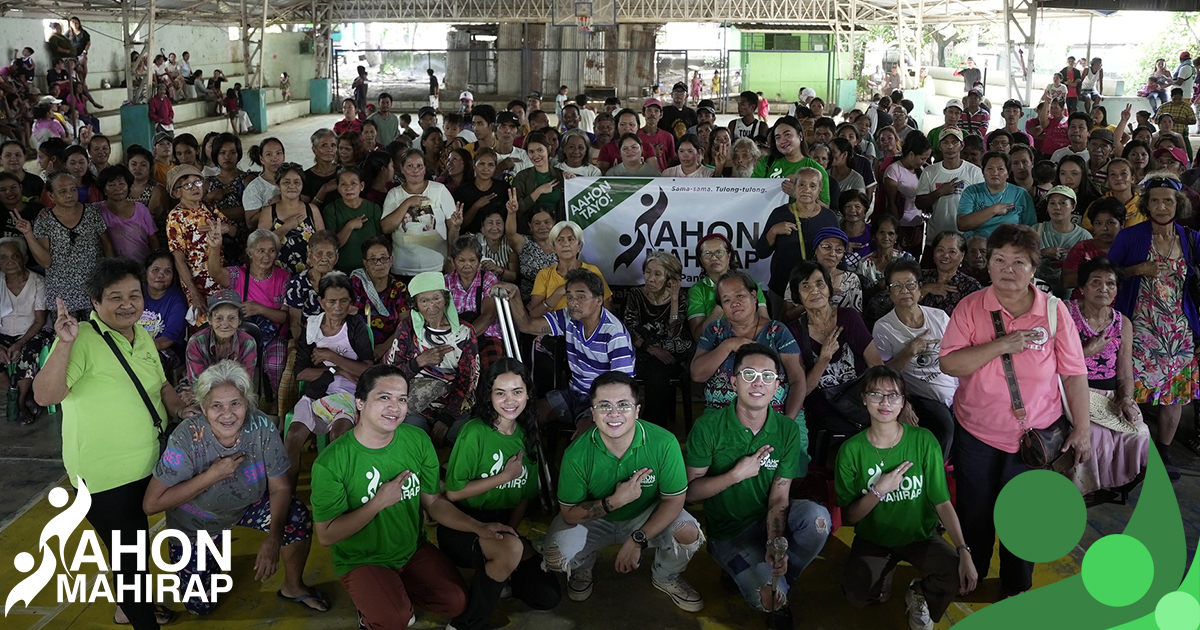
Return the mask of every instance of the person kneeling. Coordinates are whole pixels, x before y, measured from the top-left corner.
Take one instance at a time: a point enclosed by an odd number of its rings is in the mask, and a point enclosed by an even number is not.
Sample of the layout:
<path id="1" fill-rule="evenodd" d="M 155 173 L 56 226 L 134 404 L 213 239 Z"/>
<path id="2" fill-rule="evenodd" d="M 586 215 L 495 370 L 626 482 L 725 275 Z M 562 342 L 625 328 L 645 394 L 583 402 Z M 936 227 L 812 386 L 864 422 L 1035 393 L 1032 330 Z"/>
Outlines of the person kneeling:
<path id="1" fill-rule="evenodd" d="M 686 463 L 689 483 L 688 501 L 704 501 L 710 532 L 709 548 L 714 559 L 731 576 L 749 605 L 768 613 L 768 628 L 791 630 L 794 626 L 787 597 L 791 586 L 822 549 L 830 533 L 830 514 L 824 506 L 809 500 L 789 500 L 792 479 L 808 474 L 807 427 L 770 407 L 781 378 L 782 363 L 776 351 L 759 343 L 746 343 L 734 355 L 732 382 L 737 396 L 729 406 L 703 414 L 689 434 Z"/>
<path id="2" fill-rule="evenodd" d="M 523 365 L 515 359 L 503 358 L 494 363 L 479 384 L 474 416 L 463 428 L 455 443 L 446 469 L 445 496 L 465 513 L 481 521 L 506 523 L 516 530 L 524 517 L 530 500 L 539 494 L 538 460 L 541 456 L 532 384 Z M 437 538 L 439 547 L 457 566 L 474 568 L 466 609 L 446 627 L 450 630 L 483 630 L 507 581 L 513 595 L 534 609 L 547 610 L 554 608 L 562 598 L 557 577 L 541 568 L 542 558 L 525 538 L 486 539 L 442 525 L 438 527 Z"/>
<path id="3" fill-rule="evenodd" d="M 288 476 L 294 487 L 300 472 L 302 448 L 311 434 L 329 434 L 331 441 L 336 439 L 352 428 L 354 419 L 352 397 L 355 383 L 363 371 L 372 365 L 373 350 L 367 325 L 361 317 L 347 317 L 351 304 L 352 286 L 348 277 L 340 272 L 331 272 L 322 277 L 318 284 L 317 296 L 323 313 L 308 318 L 300 334 L 294 371 L 298 380 L 306 384 L 305 395 L 297 402 L 291 424 L 287 427 L 286 442 L 287 453 L 292 466 Z M 340 411 L 345 413 L 318 413 L 317 405 L 325 406 L 322 411 Z"/>
<path id="4" fill-rule="evenodd" d="M 264 581 L 274 574 L 281 554 L 285 568 L 285 582 L 276 595 L 322 613 L 329 609 L 329 601 L 321 592 L 304 584 L 303 571 L 309 554 L 312 519 L 305 505 L 295 498 L 287 477 L 289 462 L 273 422 L 255 408 L 252 380 L 245 368 L 231 360 L 223 360 L 203 371 L 193 388 L 202 413 L 184 420 L 172 433 L 150 481 L 142 505 L 147 515 L 166 510 L 167 527 L 187 533 L 192 539 L 192 549 L 201 549 L 196 543 L 196 532 L 204 531 L 215 537 L 237 525 L 269 532 L 255 559 L 255 577 Z M 199 569 L 200 553 L 193 553 L 189 562 L 178 572 L 181 588 L 196 576 L 206 586 L 217 559 L 208 551 L 204 569 Z M 197 615 L 209 614 L 216 606 L 215 593 L 207 593 L 207 601 L 186 600 L 186 610 Z M 183 548 L 173 541 L 169 550 L 172 563 L 182 559 Z"/>
<path id="5" fill-rule="evenodd" d="M 891 579 L 896 564 L 903 559 L 925 575 L 911 582 L 904 596 L 912 630 L 931 630 L 945 612 L 955 594 L 968 594 L 976 587 L 978 575 L 947 488 L 941 448 L 931 431 L 897 421 L 905 400 L 906 388 L 902 375 L 887 366 L 875 366 L 863 375 L 863 399 L 871 419 L 869 428 L 846 441 L 838 452 L 835 476 L 836 495 L 846 523 L 855 526 L 855 536 L 845 571 L 843 589 L 852 606 L 860 607 L 885 602 L 890 596 Z M 936 530 L 939 519 L 956 546 L 952 547 Z"/>
<path id="6" fill-rule="evenodd" d="M 519 537 L 510 526 L 494 523 L 484 524 L 464 514 L 439 493 L 439 462 L 430 437 L 418 427 L 404 423 L 408 410 L 409 387 L 401 369 L 390 365 L 374 365 L 359 377 L 355 394 L 359 417 L 354 429 L 324 449 L 313 465 L 311 498 L 317 539 L 331 548 L 334 568 L 361 615 L 361 626 L 372 629 L 404 630 L 415 621 L 414 606 L 453 618 L 464 613 L 467 604 L 466 585 L 449 559 L 423 536 L 422 509 L 441 524 L 458 531 L 471 532 L 481 539 L 502 542 Z"/>
<path id="7" fill-rule="evenodd" d="M 699 593 L 680 576 L 704 540 L 697 520 L 683 509 L 687 487 L 679 441 L 667 430 L 639 419 L 640 407 L 635 380 L 624 372 L 609 371 L 594 378 L 589 395 L 595 427 L 585 432 L 570 445 L 563 456 L 558 491 L 560 514 L 555 516 L 546 535 L 544 550 L 547 568 L 568 574 L 568 596 L 574 601 L 584 601 L 592 595 L 592 569 L 600 548 L 621 543 L 614 567 L 622 574 L 638 568 L 646 546 L 657 549 L 652 570 L 652 586 L 668 594 L 679 608 L 693 613 L 702 610 L 704 603 Z"/>

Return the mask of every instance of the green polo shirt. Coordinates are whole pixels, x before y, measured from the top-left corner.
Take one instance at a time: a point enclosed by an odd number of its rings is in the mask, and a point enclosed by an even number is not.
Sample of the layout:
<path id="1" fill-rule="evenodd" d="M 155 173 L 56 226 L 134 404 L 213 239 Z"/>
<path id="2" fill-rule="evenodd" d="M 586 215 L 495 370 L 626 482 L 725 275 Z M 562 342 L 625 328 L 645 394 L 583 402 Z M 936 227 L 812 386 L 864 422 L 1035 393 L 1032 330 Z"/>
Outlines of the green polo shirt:
<path id="1" fill-rule="evenodd" d="M 839 506 L 845 508 L 869 492 L 869 488 L 885 473 L 908 461 L 913 464 L 897 489 L 891 492 L 855 525 L 855 535 L 882 546 L 893 548 L 928 539 L 933 533 L 939 521 L 935 506 L 950 500 L 941 448 L 933 434 L 925 428 L 904 426 L 901 440 L 890 450 L 879 449 L 872 445 L 864 431 L 848 439 L 838 451 L 835 474 L 835 489 Z"/>
<path id="2" fill-rule="evenodd" d="M 803 168 L 813 168 L 821 173 L 821 189 L 819 195 L 820 202 L 826 206 L 831 205 L 829 185 L 829 177 L 824 167 L 814 159 L 805 157 L 796 162 L 791 162 L 783 158 L 774 159 L 769 155 L 764 155 L 756 164 L 752 173 L 751 178 L 786 178 Z"/>
<path id="3" fill-rule="evenodd" d="M 474 480 L 492 477 L 502 472 L 509 458 L 523 451 L 524 470 L 518 478 L 478 495 L 464 499 L 462 503 L 469 507 L 484 510 L 506 510 L 514 508 L 523 500 L 533 499 L 537 496 L 539 484 L 538 470 L 525 443 L 525 431 L 518 424 L 513 435 L 509 436 L 501 433 L 477 418 L 465 424 L 455 442 L 447 465 L 445 485 L 447 491 L 461 491 Z"/>
<path id="4" fill-rule="evenodd" d="M 708 275 L 704 275 L 688 291 L 687 309 L 686 313 L 687 319 L 700 318 L 706 318 L 711 315 L 717 304 L 717 300 L 715 282 Z M 766 298 L 759 285 L 757 292 L 758 306 L 766 306 Z"/>
<path id="5" fill-rule="evenodd" d="M 730 540 L 751 524 L 766 517 L 771 485 L 776 478 L 797 478 L 807 474 L 807 429 L 803 424 L 771 409 L 761 430 L 756 435 L 737 419 L 736 401 L 721 409 L 709 411 L 699 418 L 688 436 L 686 466 L 692 468 L 708 468 L 707 476 L 721 475 L 732 469 L 740 459 L 769 444 L 774 450 L 766 456 L 756 476 L 737 483 L 706 500 L 704 505 L 709 537 L 718 540 Z"/>
<path id="6" fill-rule="evenodd" d="M 414 473 L 405 482 L 401 500 L 380 512 L 359 531 L 332 545 L 332 561 L 336 573 L 341 576 L 360 566 L 379 566 L 394 570 L 403 568 L 425 539 L 420 510 L 420 494 L 435 495 L 439 493 L 439 461 L 430 439 L 424 431 L 408 424 L 398 426 L 390 443 L 378 450 L 361 445 L 352 431 L 335 441 L 320 453 L 312 468 L 311 497 L 313 521 L 327 522 L 364 505 L 374 496 L 380 485 L 393 479 L 405 471 Z"/>
<path id="7" fill-rule="evenodd" d="M 619 483 L 628 480 L 638 469 L 649 468 L 652 472 L 642 481 L 642 492 L 639 498 L 603 517 L 608 521 L 621 522 L 634 518 L 653 506 L 662 497 L 684 495 L 687 490 L 687 480 L 679 442 L 670 431 L 638 419 L 633 429 L 635 433 L 632 444 L 623 456 L 619 459 L 610 452 L 603 442 L 598 429 L 594 427 L 572 443 L 563 456 L 559 481 L 558 497 L 561 504 L 570 507 L 611 496 Z"/>
<path id="8" fill-rule="evenodd" d="M 77 477 L 82 477 L 91 493 L 103 492 L 147 477 L 151 474 L 159 456 L 158 430 L 135 385 L 101 335 L 86 321 L 80 322 L 78 336 L 71 349 L 66 370 L 67 395 L 62 402 L 62 457 L 70 482 L 77 486 Z M 109 334 L 146 391 L 160 418 L 166 423 L 168 416 L 160 394 L 166 378 L 153 339 L 141 326 L 134 326 L 134 341 L 131 345 L 125 336 L 106 325 L 93 313 L 90 319 L 98 324 L 101 331 Z M 60 343 L 56 339 L 50 353 L 56 352 Z"/>

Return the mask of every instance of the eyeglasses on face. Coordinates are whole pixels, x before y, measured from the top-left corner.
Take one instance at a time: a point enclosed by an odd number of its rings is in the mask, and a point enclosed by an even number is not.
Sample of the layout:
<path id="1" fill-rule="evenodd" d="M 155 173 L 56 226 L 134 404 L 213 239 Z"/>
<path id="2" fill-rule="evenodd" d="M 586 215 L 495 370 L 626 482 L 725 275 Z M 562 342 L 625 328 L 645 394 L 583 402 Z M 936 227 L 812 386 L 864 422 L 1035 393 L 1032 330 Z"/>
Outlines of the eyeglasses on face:
<path id="1" fill-rule="evenodd" d="M 896 291 L 905 290 L 910 292 L 914 291 L 919 287 L 919 283 L 915 281 L 909 281 L 902 283 L 898 282 L 887 284 L 889 291 Z"/>
<path id="2" fill-rule="evenodd" d="M 776 372 L 769 370 L 760 371 L 750 368 L 744 368 L 739 373 L 742 380 L 748 384 L 753 384 L 756 379 L 761 379 L 764 384 L 770 384 L 776 381 L 779 375 Z"/>
<path id="3" fill-rule="evenodd" d="M 602 414 L 610 414 L 614 409 L 623 414 L 627 414 L 633 411 L 635 407 L 633 403 L 626 401 L 621 401 L 614 406 L 612 403 L 606 402 L 602 402 L 592 406 L 592 409 Z"/>
<path id="4" fill-rule="evenodd" d="M 834 245 L 829 243 L 823 243 L 818 246 L 819 250 L 820 249 L 827 252 L 831 252 L 837 255 L 843 255 L 845 252 L 845 248 L 841 246 Z"/>
<path id="5" fill-rule="evenodd" d="M 728 253 L 722 249 L 720 250 L 710 250 L 702 252 L 701 257 L 707 259 L 722 259 L 726 257 Z"/>
<path id="6" fill-rule="evenodd" d="M 189 182 L 177 185 L 175 190 L 191 190 L 200 189 L 203 185 L 203 180 L 194 180 Z"/>
<path id="7" fill-rule="evenodd" d="M 870 402 L 876 404 L 886 401 L 890 404 L 894 404 L 900 402 L 904 399 L 904 395 L 898 392 L 884 393 L 876 391 L 864 392 L 865 398 Z"/>
<path id="8" fill-rule="evenodd" d="M 376 265 L 386 264 L 391 260 L 391 256 L 383 256 L 379 257 L 372 257 L 364 259 L 367 264 Z"/>

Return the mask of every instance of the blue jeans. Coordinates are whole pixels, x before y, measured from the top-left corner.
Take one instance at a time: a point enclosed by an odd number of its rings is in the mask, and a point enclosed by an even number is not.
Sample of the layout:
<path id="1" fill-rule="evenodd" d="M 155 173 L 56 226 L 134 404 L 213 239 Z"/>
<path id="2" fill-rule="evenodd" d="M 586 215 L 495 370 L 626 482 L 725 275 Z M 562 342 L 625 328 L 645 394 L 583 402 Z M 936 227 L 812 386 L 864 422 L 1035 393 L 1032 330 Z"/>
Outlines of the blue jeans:
<path id="1" fill-rule="evenodd" d="M 708 539 L 708 548 L 715 561 L 733 578 L 746 601 L 758 610 L 766 610 L 760 599 L 760 588 L 772 583 L 771 566 L 766 559 L 767 528 L 765 519 L 752 524 L 729 540 Z M 790 587 L 821 551 L 830 533 L 830 513 L 823 505 L 810 500 L 791 500 L 787 512 L 787 530 L 785 534 L 789 540 L 787 572 L 778 588 L 783 603 Z"/>

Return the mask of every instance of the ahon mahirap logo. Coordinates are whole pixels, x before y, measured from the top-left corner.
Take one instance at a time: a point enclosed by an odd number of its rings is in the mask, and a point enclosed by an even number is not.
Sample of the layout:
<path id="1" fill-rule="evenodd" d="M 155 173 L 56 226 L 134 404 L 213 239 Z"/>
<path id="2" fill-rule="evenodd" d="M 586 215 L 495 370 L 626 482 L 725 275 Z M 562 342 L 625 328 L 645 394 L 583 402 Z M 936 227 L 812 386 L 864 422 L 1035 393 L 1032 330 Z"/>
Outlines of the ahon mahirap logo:
<path id="1" fill-rule="evenodd" d="M 47 523 L 41 533 L 35 553 L 21 552 L 12 561 L 18 573 L 29 574 L 10 591 L 6 599 L 4 613 L 6 617 L 18 601 L 27 607 L 46 586 L 56 580 L 57 601 L 61 603 L 128 602 L 165 602 L 213 601 L 219 593 L 231 591 L 232 579 L 227 575 L 213 571 L 207 584 L 200 573 L 192 574 L 186 584 L 181 584 L 177 572 L 189 564 L 193 553 L 198 553 L 198 568 L 203 572 L 208 562 L 215 561 L 220 571 L 229 571 L 231 566 L 230 538 L 224 530 L 218 535 L 220 543 L 207 532 L 198 531 L 195 542 L 180 530 L 164 529 L 147 545 L 148 532 L 139 530 L 133 541 L 122 540 L 120 531 L 112 531 L 111 566 L 94 529 L 84 529 L 72 555 L 68 545 L 69 539 L 84 521 L 93 502 L 84 480 L 77 477 L 78 491 L 71 505 L 69 492 L 61 487 L 53 488 L 48 495 L 49 503 L 56 508 L 67 507 Z M 168 539 L 182 551 L 177 562 L 163 557 L 164 542 Z M 160 573 L 152 575 L 145 572 L 151 559 Z M 130 565 L 140 573 L 117 573 Z M 89 586 L 90 576 L 96 577 Z"/>

